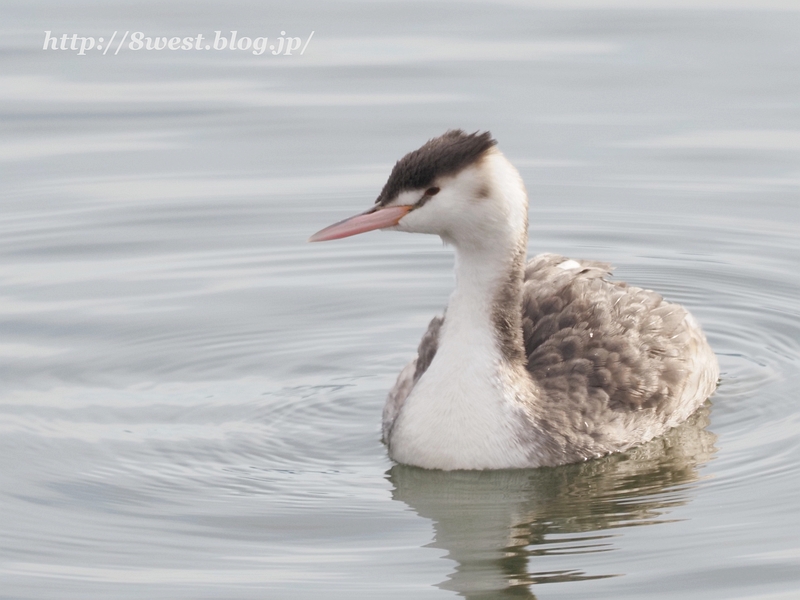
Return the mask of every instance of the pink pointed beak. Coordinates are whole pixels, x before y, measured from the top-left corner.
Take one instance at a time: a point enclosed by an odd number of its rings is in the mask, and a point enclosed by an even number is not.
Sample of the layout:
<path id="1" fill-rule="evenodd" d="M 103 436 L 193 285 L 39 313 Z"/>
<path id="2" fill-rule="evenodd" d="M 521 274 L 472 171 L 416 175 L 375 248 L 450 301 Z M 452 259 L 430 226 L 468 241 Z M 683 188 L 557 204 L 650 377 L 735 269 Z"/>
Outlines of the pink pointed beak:
<path id="1" fill-rule="evenodd" d="M 397 225 L 402 218 L 411 210 L 412 206 L 392 206 L 384 208 L 372 209 L 366 212 L 349 218 L 329 226 L 312 235 L 308 241 L 313 242 L 325 241 L 344 238 L 368 231 L 385 228 Z"/>

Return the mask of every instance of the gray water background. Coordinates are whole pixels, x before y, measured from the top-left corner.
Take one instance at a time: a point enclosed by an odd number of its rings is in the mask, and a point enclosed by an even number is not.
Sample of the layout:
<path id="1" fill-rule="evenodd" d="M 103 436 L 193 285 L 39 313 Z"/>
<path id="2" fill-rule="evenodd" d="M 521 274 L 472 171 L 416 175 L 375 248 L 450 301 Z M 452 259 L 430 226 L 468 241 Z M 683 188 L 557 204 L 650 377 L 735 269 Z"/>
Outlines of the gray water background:
<path id="1" fill-rule="evenodd" d="M 10 0 L 0 13 L 0 599 L 253 598 L 613 598 L 792 599 L 800 597 L 800 408 L 797 389 L 800 382 L 800 13 L 796 2 L 730 0 L 686 2 L 571 1 L 567 2 L 47 2 Z M 524 178 L 531 198 L 529 251 L 612 261 L 618 277 L 685 304 L 702 324 L 720 359 L 723 380 L 716 395 L 690 423 L 631 453 L 558 469 L 477 473 L 430 472 L 393 465 L 380 442 L 379 421 L 385 394 L 452 288 L 452 252 L 433 237 L 376 232 L 330 244 L 305 244 L 310 232 L 370 206 L 397 158 L 450 127 L 491 131 Z M 302 56 L 256 56 L 244 51 L 43 51 L 44 31 L 109 38 L 114 30 L 165 36 L 227 35 L 312 37 Z"/>

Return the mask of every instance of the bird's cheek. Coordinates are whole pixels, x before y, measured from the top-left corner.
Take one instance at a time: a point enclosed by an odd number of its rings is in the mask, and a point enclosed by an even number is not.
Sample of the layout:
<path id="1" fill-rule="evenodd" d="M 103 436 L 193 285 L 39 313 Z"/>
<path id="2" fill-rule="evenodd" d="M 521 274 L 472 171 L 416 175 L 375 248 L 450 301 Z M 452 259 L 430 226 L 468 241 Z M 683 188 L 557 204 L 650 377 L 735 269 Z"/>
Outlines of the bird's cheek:
<path id="1" fill-rule="evenodd" d="M 435 212 L 429 211 L 424 207 L 411 212 L 400 221 L 400 225 L 404 227 L 404 231 L 432 234 L 438 234 L 441 228 L 440 220 Z"/>

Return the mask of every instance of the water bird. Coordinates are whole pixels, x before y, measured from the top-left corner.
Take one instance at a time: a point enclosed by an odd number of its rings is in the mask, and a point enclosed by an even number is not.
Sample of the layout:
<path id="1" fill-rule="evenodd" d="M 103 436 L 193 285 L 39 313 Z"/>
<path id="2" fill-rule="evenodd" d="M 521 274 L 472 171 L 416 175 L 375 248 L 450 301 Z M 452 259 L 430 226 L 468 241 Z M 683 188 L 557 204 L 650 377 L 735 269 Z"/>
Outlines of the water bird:
<path id="1" fill-rule="evenodd" d="M 399 463 L 440 470 L 475 470 L 542 467 L 578 462 L 631 448 L 660 435 L 688 418 L 716 389 L 719 371 L 717 360 L 696 320 L 681 306 L 665 301 L 660 294 L 609 279 L 612 268 L 605 263 L 540 253 L 526 263 L 528 232 L 528 196 L 520 174 L 501 152 L 489 132 L 467 134 L 461 130 L 450 130 L 399 159 L 371 209 L 318 231 L 309 241 L 334 240 L 377 229 L 435 234 L 455 249 L 456 285 L 443 316 L 434 317 L 422 339 L 415 359 L 402 370 L 386 401 L 381 424 L 390 457 Z"/>

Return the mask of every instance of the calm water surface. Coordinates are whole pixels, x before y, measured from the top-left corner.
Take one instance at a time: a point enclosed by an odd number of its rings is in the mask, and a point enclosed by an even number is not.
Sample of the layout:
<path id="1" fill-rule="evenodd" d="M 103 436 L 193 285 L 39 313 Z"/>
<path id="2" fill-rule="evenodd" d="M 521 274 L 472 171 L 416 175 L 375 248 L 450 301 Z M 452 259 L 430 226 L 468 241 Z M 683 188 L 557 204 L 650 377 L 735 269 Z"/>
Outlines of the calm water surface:
<path id="1" fill-rule="evenodd" d="M 800 35 L 800 14 L 791 2 L 691 2 L 684 11 L 656 1 L 637 11 L 620 2 L 524 3 L 101 3 L 13 2 L 1 8 L 0 131 L 0 597 L 9 599 L 244 598 L 739 598 L 790 599 L 800 595 L 800 402 Z M 396 158 L 450 127 L 491 130 L 526 181 L 531 199 L 530 254 L 546 251 L 616 263 L 616 276 L 686 304 L 703 325 L 721 361 L 722 381 L 717 394 L 689 423 L 629 453 L 562 468 L 497 472 L 431 472 L 394 465 L 380 443 L 379 422 L 385 394 L 452 288 L 452 253 L 434 238 L 379 232 L 331 244 L 306 245 L 309 233 L 371 204 Z M 41 49 L 45 31 L 109 38 L 114 30 L 183 37 L 237 31 L 239 36 L 313 36 L 303 56 L 258 56 L 242 51 L 78 53 Z"/>

